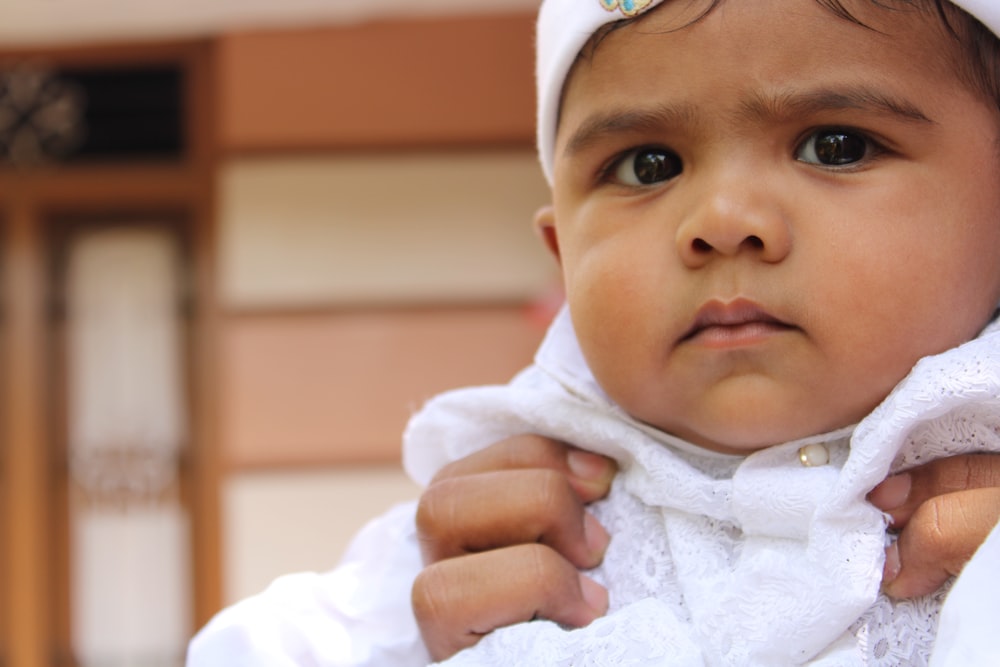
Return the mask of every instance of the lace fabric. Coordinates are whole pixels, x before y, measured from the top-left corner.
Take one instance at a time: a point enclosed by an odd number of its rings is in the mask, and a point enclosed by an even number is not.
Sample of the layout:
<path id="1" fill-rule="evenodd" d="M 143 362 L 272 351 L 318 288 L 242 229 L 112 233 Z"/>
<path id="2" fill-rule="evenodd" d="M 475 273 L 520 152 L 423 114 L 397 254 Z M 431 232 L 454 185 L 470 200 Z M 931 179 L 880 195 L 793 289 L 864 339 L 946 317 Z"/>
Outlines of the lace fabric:
<path id="1" fill-rule="evenodd" d="M 507 386 L 460 390 L 436 398 L 412 421 L 406 435 L 404 460 L 414 477 L 425 482 L 438 466 L 509 435 L 529 432 L 552 436 L 617 459 L 621 469 L 609 497 L 592 508 L 613 537 L 603 564 L 591 574 L 610 589 L 611 612 L 584 629 L 568 630 L 545 620 L 497 630 L 445 663 L 449 665 L 874 665 L 926 665 L 932 646 L 943 593 L 898 603 L 879 595 L 885 540 L 885 518 L 863 498 L 888 473 L 944 456 L 975 451 L 1000 451 L 1000 338 L 994 326 L 973 342 L 920 362 L 886 401 L 855 428 L 773 447 L 742 458 L 707 453 L 632 420 L 604 396 L 583 362 L 565 312 L 553 326 L 533 365 Z M 827 466 L 803 467 L 797 457 L 800 446 L 823 442 L 832 457 Z"/>

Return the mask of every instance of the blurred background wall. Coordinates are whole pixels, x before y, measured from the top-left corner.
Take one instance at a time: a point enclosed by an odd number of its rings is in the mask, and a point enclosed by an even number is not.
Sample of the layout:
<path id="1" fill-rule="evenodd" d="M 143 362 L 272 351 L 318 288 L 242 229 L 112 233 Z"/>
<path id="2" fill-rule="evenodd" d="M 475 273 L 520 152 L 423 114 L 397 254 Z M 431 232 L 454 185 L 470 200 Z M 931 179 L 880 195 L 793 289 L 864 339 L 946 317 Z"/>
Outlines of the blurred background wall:
<path id="1" fill-rule="evenodd" d="M 399 467 L 400 436 L 408 416 L 433 394 L 460 385 L 504 382 L 530 360 L 550 314 L 558 274 L 531 230 L 532 213 L 549 199 L 533 150 L 533 1 L 338 1 L 124 3 L 102 0 L 70 3 L 16 0 L 0 8 L 0 345 L 0 531 L 0 663 L 10 667 L 179 665 L 186 639 L 222 606 L 260 590 L 281 573 L 332 568 L 352 534 L 369 518 L 420 492 Z"/>

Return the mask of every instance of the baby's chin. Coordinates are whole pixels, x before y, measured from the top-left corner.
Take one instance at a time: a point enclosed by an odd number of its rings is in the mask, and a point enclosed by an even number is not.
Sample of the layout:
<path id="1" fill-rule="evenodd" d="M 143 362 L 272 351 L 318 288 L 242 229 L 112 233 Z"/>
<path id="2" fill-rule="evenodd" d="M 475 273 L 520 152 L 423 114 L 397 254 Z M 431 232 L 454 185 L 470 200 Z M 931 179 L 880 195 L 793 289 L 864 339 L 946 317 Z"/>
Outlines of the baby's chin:
<path id="1" fill-rule="evenodd" d="M 655 402 L 618 403 L 634 417 L 686 442 L 709 451 L 744 456 L 767 448 L 838 432 L 855 425 L 871 413 L 885 397 L 879 387 L 867 392 L 808 391 L 806 387 L 774 382 L 768 377 L 740 377 L 712 386 L 709 390 L 685 395 L 673 395 Z"/>

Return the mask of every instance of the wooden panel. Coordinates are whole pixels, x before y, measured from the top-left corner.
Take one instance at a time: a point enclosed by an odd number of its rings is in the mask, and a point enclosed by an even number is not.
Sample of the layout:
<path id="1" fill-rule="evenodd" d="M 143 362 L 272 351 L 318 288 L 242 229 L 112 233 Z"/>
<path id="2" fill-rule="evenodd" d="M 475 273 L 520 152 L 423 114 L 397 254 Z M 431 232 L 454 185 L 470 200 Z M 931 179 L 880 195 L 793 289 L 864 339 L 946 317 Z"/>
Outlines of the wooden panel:
<path id="1" fill-rule="evenodd" d="M 219 39 L 220 130 L 222 150 L 268 150 L 511 143 L 530 145 L 534 137 L 533 41 L 534 17 L 530 12 L 508 15 L 375 22 L 343 27 L 230 34 Z"/>
<path id="2" fill-rule="evenodd" d="M 388 462 L 399 461 L 401 434 L 409 415 L 431 396 L 446 389 L 475 384 L 504 382 L 529 362 L 544 332 L 518 305 L 506 308 L 490 308 L 297 314 L 229 317 L 223 337 L 221 435 L 225 461 L 231 467 L 331 464 L 353 462 Z"/>
<path id="3" fill-rule="evenodd" d="M 41 235 L 28 207 L 16 206 L 9 209 L 3 282 L 7 349 L 5 353 L 6 379 L 3 395 L 6 405 L 3 437 L 6 447 L 4 502 L 6 535 L 1 543 L 5 551 L 7 569 L 1 586 L 8 636 L 7 664 L 13 667 L 40 667 L 48 662 L 48 636 L 51 613 L 48 563 L 50 500 L 47 495 L 47 434 L 44 427 L 46 412 L 44 300 L 45 283 L 41 247 Z"/>

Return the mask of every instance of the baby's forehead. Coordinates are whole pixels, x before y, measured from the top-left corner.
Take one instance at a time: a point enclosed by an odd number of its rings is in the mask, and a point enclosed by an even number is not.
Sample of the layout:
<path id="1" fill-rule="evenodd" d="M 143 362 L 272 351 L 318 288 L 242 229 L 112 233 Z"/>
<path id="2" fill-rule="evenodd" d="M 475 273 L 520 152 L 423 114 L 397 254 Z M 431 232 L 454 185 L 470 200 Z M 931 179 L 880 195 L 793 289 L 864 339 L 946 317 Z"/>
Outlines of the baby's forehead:
<path id="1" fill-rule="evenodd" d="M 718 73 L 739 70 L 753 86 L 727 87 L 712 91 L 720 104 L 748 89 L 760 92 L 743 101 L 742 111 L 749 115 L 766 115 L 767 107 L 788 106 L 782 98 L 799 90 L 816 88 L 816 98 L 811 105 L 808 99 L 796 99 L 796 104 L 812 107 L 880 107 L 905 115 L 920 116 L 920 111 L 877 90 L 879 84 L 918 76 L 924 82 L 940 81 L 954 83 L 962 49 L 954 34 L 948 32 L 938 18 L 914 11 L 901 16 L 879 6 L 862 15 L 865 20 L 847 20 L 816 0 L 791 0 L 813 9 L 797 18 L 773 9 L 725 10 L 714 6 L 693 16 L 686 4 L 668 2 L 631 20 L 611 23 L 600 27 L 582 47 L 569 68 L 559 96 L 560 108 L 574 99 L 569 93 L 580 78 L 591 82 L 587 97 L 601 97 L 632 79 L 635 83 L 623 103 L 641 107 L 658 96 L 684 100 L 686 91 L 706 88 Z M 676 105 L 677 113 L 696 115 L 699 111 Z M 647 61 L 656 61 L 656 67 L 643 67 Z M 637 71 L 646 79 L 635 80 Z M 782 5 L 775 1 L 762 4 Z M 923 89 L 914 98 L 923 97 Z"/>

